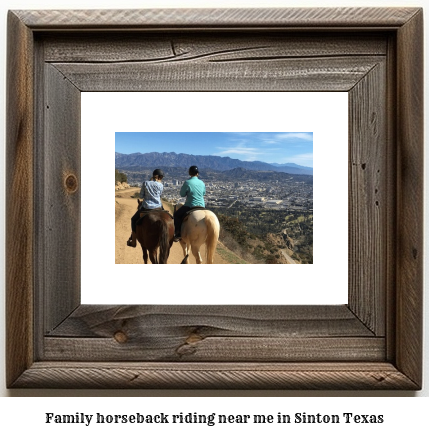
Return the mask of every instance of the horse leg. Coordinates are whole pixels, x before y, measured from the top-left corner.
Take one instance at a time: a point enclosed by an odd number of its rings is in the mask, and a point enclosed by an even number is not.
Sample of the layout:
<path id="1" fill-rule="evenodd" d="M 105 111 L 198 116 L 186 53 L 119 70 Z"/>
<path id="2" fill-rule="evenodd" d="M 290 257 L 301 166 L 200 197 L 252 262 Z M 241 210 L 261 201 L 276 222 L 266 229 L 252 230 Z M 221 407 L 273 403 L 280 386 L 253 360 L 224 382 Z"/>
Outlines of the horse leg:
<path id="1" fill-rule="evenodd" d="M 186 242 L 182 241 L 184 240 L 182 238 L 179 242 L 181 246 L 183 251 L 183 255 L 186 256 L 188 253 L 187 245 Z"/>
<path id="2" fill-rule="evenodd" d="M 146 248 L 142 247 L 143 253 L 143 259 L 145 264 L 149 263 L 148 262 L 148 253 Z"/>
<path id="3" fill-rule="evenodd" d="M 202 264 L 202 260 L 200 252 L 200 246 L 194 245 L 191 246 L 191 247 L 193 255 L 194 255 L 197 264 Z"/>
<path id="4" fill-rule="evenodd" d="M 218 242 L 219 234 L 219 225 L 218 221 L 215 216 L 209 217 L 208 218 L 206 214 L 206 221 L 207 231 L 206 244 L 207 264 L 213 264 L 216 248 Z"/>
<path id="5" fill-rule="evenodd" d="M 156 248 L 154 249 L 149 250 L 149 257 L 153 265 L 154 264 L 158 264 L 157 254 L 157 250 Z"/>
<path id="6" fill-rule="evenodd" d="M 189 249 L 186 242 L 182 241 L 184 240 L 182 238 L 179 242 L 181 246 L 183 251 L 184 258 L 185 259 L 181 262 L 187 264 L 189 263 L 189 261 L 187 256 L 189 252 Z"/>
<path id="7" fill-rule="evenodd" d="M 174 239 L 171 234 L 172 233 L 167 221 L 160 221 L 161 225 L 160 226 L 160 233 L 158 241 L 159 247 L 159 258 L 158 260 L 160 264 L 167 264 L 171 246 L 172 246 L 173 240 Z"/>

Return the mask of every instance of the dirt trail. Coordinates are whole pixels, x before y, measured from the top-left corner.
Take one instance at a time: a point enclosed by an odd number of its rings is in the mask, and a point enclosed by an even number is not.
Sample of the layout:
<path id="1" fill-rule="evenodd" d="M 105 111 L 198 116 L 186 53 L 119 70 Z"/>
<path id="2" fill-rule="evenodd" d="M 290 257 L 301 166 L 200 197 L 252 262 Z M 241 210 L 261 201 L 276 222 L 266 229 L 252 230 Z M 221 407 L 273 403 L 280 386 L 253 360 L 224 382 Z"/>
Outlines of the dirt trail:
<path id="1" fill-rule="evenodd" d="M 286 251 L 287 250 L 282 249 L 281 251 L 286 260 L 287 260 L 288 264 L 296 264 L 297 262 L 290 256 L 288 254 Z"/>
<path id="2" fill-rule="evenodd" d="M 138 243 L 136 248 L 128 247 L 126 244 L 131 232 L 131 218 L 137 209 L 137 200 L 131 196 L 140 189 L 135 188 L 115 192 L 115 264 L 143 264 L 142 250 Z M 168 261 L 169 264 L 180 264 L 183 259 L 183 252 L 179 243 L 173 243 Z M 216 252 L 214 262 L 216 264 L 224 264 L 228 263 Z M 205 264 L 205 245 L 200 252 Z M 192 254 L 189 257 L 191 264 L 196 264 L 195 259 Z"/>

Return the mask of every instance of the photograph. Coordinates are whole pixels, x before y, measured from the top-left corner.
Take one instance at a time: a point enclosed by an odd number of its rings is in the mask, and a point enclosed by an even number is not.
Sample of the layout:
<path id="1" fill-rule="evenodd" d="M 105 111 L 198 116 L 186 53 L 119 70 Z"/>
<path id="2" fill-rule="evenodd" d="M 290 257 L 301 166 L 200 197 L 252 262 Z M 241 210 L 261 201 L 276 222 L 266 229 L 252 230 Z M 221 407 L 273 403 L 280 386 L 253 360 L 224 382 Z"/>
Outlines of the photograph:
<path id="1" fill-rule="evenodd" d="M 264 264 L 313 264 L 313 136 L 312 132 L 115 132 L 115 264 L 151 263 Z"/>
<path id="2" fill-rule="evenodd" d="M 230 292 L 230 287 L 245 290 L 247 304 L 343 304 L 347 301 L 348 201 L 347 181 L 348 137 L 347 93 L 190 92 L 102 93 L 84 92 L 81 97 L 82 116 L 81 133 L 81 293 L 84 304 L 243 304 L 243 292 Z M 166 286 L 162 295 L 146 291 L 147 287 L 157 285 L 159 270 L 164 278 L 175 280 L 190 274 L 198 285 L 184 288 L 181 294 Z M 105 217 L 97 223 L 97 232 L 103 236 L 94 240 L 93 217 L 99 214 L 100 203 L 106 206 Z M 329 291 L 320 293 L 316 284 L 321 281 L 329 282 Z M 328 272 L 333 261 L 339 268 L 334 276 Z M 288 284 L 281 290 L 272 284 L 283 282 Z M 134 281 L 141 274 L 145 275 L 144 283 Z M 113 172 L 115 172 L 115 187 L 113 203 Z"/>

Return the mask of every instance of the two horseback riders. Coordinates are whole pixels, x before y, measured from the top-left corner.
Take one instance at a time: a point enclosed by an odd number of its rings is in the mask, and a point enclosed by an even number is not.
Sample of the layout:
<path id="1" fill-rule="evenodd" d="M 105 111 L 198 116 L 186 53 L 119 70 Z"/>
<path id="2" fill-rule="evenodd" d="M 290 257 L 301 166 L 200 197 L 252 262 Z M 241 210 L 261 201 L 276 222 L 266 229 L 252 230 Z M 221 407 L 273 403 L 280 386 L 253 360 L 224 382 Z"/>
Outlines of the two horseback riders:
<path id="1" fill-rule="evenodd" d="M 180 195 L 186 198 L 185 204 L 180 207 L 178 204 L 174 212 L 174 240 L 172 234 L 169 240 L 169 248 L 173 241 L 180 241 L 184 252 L 185 257 L 183 263 L 188 263 L 188 256 L 190 249 L 196 258 L 197 263 L 201 263 L 201 257 L 199 252 L 201 244 L 205 244 L 207 248 L 207 263 L 213 263 L 215 249 L 219 235 L 219 223 L 216 216 L 211 212 L 205 209 L 204 196 L 206 192 L 205 185 L 198 177 L 199 171 L 196 166 L 191 166 L 188 171 L 190 178 L 181 186 Z M 162 170 L 155 169 L 151 180 L 143 183 L 140 194 L 143 201 L 139 206 L 138 210 L 131 220 L 132 229 L 132 233 L 127 243 L 128 246 L 135 247 L 137 238 L 145 251 L 140 234 L 143 232 L 142 227 L 147 226 L 140 216 L 146 212 L 148 223 L 150 218 L 154 213 L 150 211 L 163 211 L 162 203 L 160 197 L 163 190 L 163 186 L 161 182 L 164 175 Z M 192 231 L 194 234 L 190 241 L 189 236 L 188 222 L 183 235 L 181 235 L 182 223 L 184 218 L 190 210 L 194 213 L 199 213 L 192 219 Z M 148 228 L 144 229 L 146 235 L 151 234 Z M 171 222 L 169 230 L 173 234 L 173 226 Z M 161 215 L 171 216 L 166 211 Z"/>
<path id="2" fill-rule="evenodd" d="M 198 178 L 199 171 L 197 166 L 191 166 L 188 171 L 190 178 L 183 183 L 180 192 L 181 197 L 186 197 L 186 202 L 182 207 L 174 212 L 174 228 L 175 226 L 174 242 L 178 242 L 181 238 L 181 227 L 183 218 L 190 209 L 197 207 L 205 208 L 204 195 L 206 194 L 205 183 Z M 148 181 L 143 182 L 140 193 L 140 197 L 143 201 L 137 211 L 131 219 L 132 234 L 126 244 L 131 247 L 136 247 L 136 225 L 141 216 L 141 212 L 146 212 L 152 210 L 163 210 L 161 199 L 161 195 L 163 191 L 162 181 L 164 174 L 161 169 L 154 169 L 152 178 Z"/>

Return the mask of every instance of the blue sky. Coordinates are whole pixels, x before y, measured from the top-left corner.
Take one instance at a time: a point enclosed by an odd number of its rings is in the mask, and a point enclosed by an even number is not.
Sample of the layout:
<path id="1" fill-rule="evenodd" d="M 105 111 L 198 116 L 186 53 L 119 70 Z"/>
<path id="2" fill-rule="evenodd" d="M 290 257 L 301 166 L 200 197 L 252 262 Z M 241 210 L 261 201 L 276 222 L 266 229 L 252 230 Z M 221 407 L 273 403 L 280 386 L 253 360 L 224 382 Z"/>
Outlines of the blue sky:
<path id="1" fill-rule="evenodd" d="M 305 166 L 313 167 L 313 134 L 309 132 L 115 132 L 115 151 L 120 153 L 129 154 L 138 152 L 142 153 L 153 152 L 172 152 L 199 155 L 211 155 L 234 158 L 246 161 L 260 161 L 270 163 L 293 163 Z"/>

